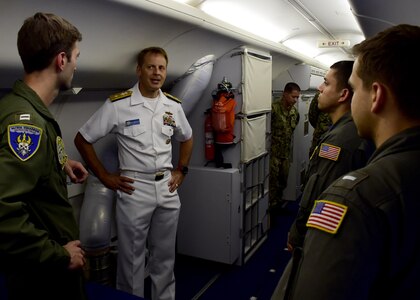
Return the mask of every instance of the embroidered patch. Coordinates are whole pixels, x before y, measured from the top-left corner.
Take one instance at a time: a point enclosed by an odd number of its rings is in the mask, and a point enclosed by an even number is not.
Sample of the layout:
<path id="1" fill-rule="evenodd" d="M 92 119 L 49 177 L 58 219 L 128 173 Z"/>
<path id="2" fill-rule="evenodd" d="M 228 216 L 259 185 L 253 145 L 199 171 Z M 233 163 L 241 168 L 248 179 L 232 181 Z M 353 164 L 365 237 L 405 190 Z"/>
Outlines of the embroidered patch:
<path id="1" fill-rule="evenodd" d="M 306 226 L 309 227 L 313 227 L 329 233 L 335 234 L 338 230 L 342 222 L 347 211 L 347 206 L 325 200 L 316 200 L 310 216 L 309 217 Z"/>
<path id="2" fill-rule="evenodd" d="M 30 114 L 21 114 L 19 117 L 19 121 L 25 120 L 28 121 L 30 120 Z"/>
<path id="3" fill-rule="evenodd" d="M 32 125 L 24 124 L 13 124 L 8 126 L 8 142 L 10 147 L 13 152 L 20 160 L 25 161 L 32 157 L 37 151 L 39 147 L 42 135 L 42 129 L 38 127 Z"/>
<path id="4" fill-rule="evenodd" d="M 175 127 L 176 127 L 176 123 L 172 113 L 170 112 L 165 112 L 165 114 L 163 116 L 163 124 L 168 126 Z"/>
<path id="5" fill-rule="evenodd" d="M 324 143 L 322 143 L 320 147 L 319 156 L 320 157 L 321 157 L 335 161 L 338 159 L 341 149 L 340 147 Z"/>
<path id="6" fill-rule="evenodd" d="M 56 140 L 57 152 L 58 160 L 60 164 L 62 169 L 64 169 L 65 164 L 67 163 L 68 157 L 65 151 L 64 143 L 61 137 L 59 136 L 57 136 Z"/>
<path id="7" fill-rule="evenodd" d="M 134 125 L 138 125 L 140 124 L 140 120 L 138 119 L 132 119 L 134 120 L 129 120 L 125 121 L 125 125 L 126 127 Z"/>

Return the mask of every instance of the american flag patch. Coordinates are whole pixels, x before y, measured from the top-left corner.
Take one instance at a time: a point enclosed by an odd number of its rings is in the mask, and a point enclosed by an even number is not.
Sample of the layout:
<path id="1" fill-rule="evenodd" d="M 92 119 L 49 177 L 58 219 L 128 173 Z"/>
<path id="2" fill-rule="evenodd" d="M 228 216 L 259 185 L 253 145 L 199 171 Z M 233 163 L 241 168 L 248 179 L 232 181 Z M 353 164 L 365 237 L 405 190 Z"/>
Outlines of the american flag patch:
<path id="1" fill-rule="evenodd" d="M 309 217 L 306 226 L 308 227 L 312 227 L 334 234 L 336 233 L 342 222 L 347 211 L 347 206 L 332 202 L 324 200 L 317 200 Z"/>
<path id="2" fill-rule="evenodd" d="M 320 157 L 321 157 L 332 160 L 337 161 L 341 149 L 340 147 L 324 143 L 322 143 L 320 147 L 319 156 Z"/>

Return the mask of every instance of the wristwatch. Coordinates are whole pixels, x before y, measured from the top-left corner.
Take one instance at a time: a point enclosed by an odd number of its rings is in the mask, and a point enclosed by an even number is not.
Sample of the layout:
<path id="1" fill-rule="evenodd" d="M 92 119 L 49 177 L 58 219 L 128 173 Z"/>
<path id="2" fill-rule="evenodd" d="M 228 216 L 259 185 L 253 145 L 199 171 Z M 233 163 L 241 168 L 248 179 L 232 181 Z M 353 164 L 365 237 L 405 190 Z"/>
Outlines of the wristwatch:
<path id="1" fill-rule="evenodd" d="M 181 171 L 181 172 L 184 176 L 188 174 L 188 167 L 186 166 L 178 166 L 178 170 Z"/>

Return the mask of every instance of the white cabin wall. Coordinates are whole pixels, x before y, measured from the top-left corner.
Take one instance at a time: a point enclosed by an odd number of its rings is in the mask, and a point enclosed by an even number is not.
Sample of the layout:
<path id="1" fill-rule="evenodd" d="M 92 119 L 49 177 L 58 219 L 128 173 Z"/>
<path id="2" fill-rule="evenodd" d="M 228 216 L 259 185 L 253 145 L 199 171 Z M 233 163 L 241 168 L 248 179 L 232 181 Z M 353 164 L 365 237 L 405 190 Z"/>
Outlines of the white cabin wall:
<path id="1" fill-rule="evenodd" d="M 121 90 L 103 90 L 93 91 L 83 90 L 75 95 L 67 92 L 61 95 L 50 105 L 49 109 L 56 119 L 60 126 L 67 154 L 71 159 L 79 161 L 86 165 L 80 155 L 74 144 L 74 138 L 79 129 L 90 117 L 105 101 L 110 95 Z M 98 156 L 103 163 L 106 169 L 112 172 L 117 171 L 118 167 L 117 147 L 116 142 L 115 135 L 111 134 L 96 142 L 94 146 Z M 68 179 L 68 187 L 69 201 L 73 204 L 75 216 L 79 222 L 80 215 L 80 211 L 84 198 L 85 184 L 73 184 Z"/>
<path id="2" fill-rule="evenodd" d="M 230 54 L 236 50 L 233 49 L 224 55 L 218 58 L 214 64 L 213 71 L 210 81 L 201 98 L 198 102 L 195 108 L 193 108 L 188 118 L 193 130 L 194 147 L 190 163 L 190 165 L 199 166 L 204 166 L 206 163 L 204 151 L 204 129 L 205 111 L 212 107 L 212 91 L 217 89 L 217 84 L 221 82 L 224 76 L 230 82 L 235 90 L 235 98 L 237 98 L 241 80 L 241 59 L 240 55 L 230 59 Z M 235 132 L 238 132 L 238 125 L 235 121 Z M 238 161 L 236 160 L 232 163 L 237 167 Z M 237 106 L 235 110 L 235 113 L 239 112 L 239 107 Z M 236 47 L 237 51 L 241 51 L 239 47 Z M 232 149 L 237 145 L 231 145 Z M 177 153 L 173 157 L 176 160 Z M 227 153 L 232 152 L 228 150 Z"/>
<path id="3" fill-rule="evenodd" d="M 278 90 L 283 91 L 285 85 L 289 82 L 293 82 L 297 83 L 300 87 L 302 91 L 309 89 L 310 83 L 309 85 L 311 68 L 309 65 L 303 65 L 295 65 L 291 66 L 286 70 L 278 75 L 278 77 L 274 79 L 273 84 L 273 90 Z"/>
<path id="4" fill-rule="evenodd" d="M 206 55 L 213 54 L 217 57 L 221 56 L 227 51 L 243 43 L 234 38 L 210 31 L 188 22 L 162 15 L 158 13 L 131 7 L 117 2 L 92 0 L 91 1 L 73 0 L 71 4 L 63 0 L 15 0 L 7 3 L 4 1 L 0 2 L 0 26 L 2 34 L 2 52 L 0 56 L 0 64 L 2 68 L 0 72 L 0 88 L 10 88 L 15 79 L 22 76 L 21 62 L 17 50 L 16 44 L 17 34 L 24 20 L 35 13 L 41 11 L 55 13 L 65 18 L 76 26 L 84 36 L 80 46 L 81 54 L 78 60 L 78 68 L 73 81 L 74 86 L 92 89 L 122 89 L 130 87 L 129 83 L 135 72 L 137 54 L 141 49 L 151 46 L 161 46 L 167 51 L 169 58 L 167 85 L 184 73 L 193 62 Z M 8 17 L 13 14 L 13 18 Z"/>
<path id="5" fill-rule="evenodd" d="M 90 117 L 105 101 L 110 95 L 120 91 L 120 90 L 82 91 L 76 95 L 63 95 L 58 97 L 49 108 L 52 113 L 55 117 L 61 128 L 63 138 L 68 156 L 73 159 L 78 160 L 82 160 L 82 159 L 73 142 L 75 136 L 79 129 Z M 96 149 L 98 156 L 104 163 L 110 171 L 118 169 L 114 155 L 110 155 L 110 152 L 114 152 L 115 147 L 110 145 L 112 138 L 104 138 L 94 145 Z"/>

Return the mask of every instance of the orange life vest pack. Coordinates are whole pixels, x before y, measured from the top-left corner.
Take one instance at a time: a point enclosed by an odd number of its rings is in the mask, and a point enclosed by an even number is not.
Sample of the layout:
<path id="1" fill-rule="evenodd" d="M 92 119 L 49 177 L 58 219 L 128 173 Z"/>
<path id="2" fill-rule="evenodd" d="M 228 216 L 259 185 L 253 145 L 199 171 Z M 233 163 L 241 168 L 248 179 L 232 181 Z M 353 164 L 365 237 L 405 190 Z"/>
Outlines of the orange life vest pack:
<path id="1" fill-rule="evenodd" d="M 213 100 L 213 104 L 211 109 L 212 125 L 215 132 L 215 143 L 224 144 L 232 144 L 235 138 L 234 133 L 235 110 L 236 102 L 233 93 L 229 92 L 224 92 L 218 91 L 216 99 Z"/>

